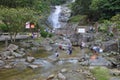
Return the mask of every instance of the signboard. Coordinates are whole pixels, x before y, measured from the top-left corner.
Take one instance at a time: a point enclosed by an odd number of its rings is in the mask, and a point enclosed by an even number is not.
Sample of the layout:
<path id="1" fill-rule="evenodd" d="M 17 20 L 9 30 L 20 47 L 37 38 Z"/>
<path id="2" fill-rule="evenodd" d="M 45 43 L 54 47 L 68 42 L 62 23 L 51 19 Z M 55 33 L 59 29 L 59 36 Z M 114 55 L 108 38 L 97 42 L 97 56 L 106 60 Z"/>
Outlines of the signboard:
<path id="1" fill-rule="evenodd" d="M 28 29 L 30 28 L 30 22 L 26 22 L 26 24 L 25 28 Z"/>
<path id="2" fill-rule="evenodd" d="M 79 33 L 85 33 L 85 31 L 86 33 L 85 28 L 78 28 L 77 31 Z"/>

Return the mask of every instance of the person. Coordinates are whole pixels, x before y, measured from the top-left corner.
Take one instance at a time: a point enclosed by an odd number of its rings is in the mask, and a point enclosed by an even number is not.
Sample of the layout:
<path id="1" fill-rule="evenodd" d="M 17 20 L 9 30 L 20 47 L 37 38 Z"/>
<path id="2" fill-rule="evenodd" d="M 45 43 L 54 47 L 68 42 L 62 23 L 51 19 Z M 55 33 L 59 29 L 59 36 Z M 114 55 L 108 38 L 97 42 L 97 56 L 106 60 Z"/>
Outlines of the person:
<path id="1" fill-rule="evenodd" d="M 57 51 L 55 51 L 55 56 L 58 57 L 59 57 L 59 52 Z"/>
<path id="2" fill-rule="evenodd" d="M 67 52 L 70 56 L 72 53 L 72 47 L 69 43 L 68 46 Z"/>
<path id="3" fill-rule="evenodd" d="M 82 50 L 85 46 L 85 42 L 82 41 L 80 45 L 80 47 Z"/>

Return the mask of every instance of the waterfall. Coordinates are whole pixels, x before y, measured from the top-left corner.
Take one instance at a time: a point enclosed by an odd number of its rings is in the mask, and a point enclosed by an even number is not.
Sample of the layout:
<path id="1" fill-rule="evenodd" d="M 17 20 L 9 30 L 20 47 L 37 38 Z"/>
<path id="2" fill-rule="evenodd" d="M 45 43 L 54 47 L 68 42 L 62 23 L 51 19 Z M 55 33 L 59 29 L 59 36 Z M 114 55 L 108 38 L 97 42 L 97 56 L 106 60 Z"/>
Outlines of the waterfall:
<path id="1" fill-rule="evenodd" d="M 61 6 L 55 6 L 55 11 L 52 13 L 51 14 L 48 19 L 48 21 L 52 24 L 50 25 L 54 28 L 60 28 L 61 26 L 59 20 L 59 16 L 61 12 Z"/>
<path id="2" fill-rule="evenodd" d="M 69 19 L 69 18 L 71 14 L 71 10 L 66 6 L 69 4 L 75 2 L 75 0 L 68 0 L 68 2 L 63 5 L 59 6 L 54 6 L 54 9 L 52 6 L 52 10 L 50 16 L 48 17 L 48 21 L 53 28 L 54 31 L 56 28 L 63 28 L 66 24 Z"/>

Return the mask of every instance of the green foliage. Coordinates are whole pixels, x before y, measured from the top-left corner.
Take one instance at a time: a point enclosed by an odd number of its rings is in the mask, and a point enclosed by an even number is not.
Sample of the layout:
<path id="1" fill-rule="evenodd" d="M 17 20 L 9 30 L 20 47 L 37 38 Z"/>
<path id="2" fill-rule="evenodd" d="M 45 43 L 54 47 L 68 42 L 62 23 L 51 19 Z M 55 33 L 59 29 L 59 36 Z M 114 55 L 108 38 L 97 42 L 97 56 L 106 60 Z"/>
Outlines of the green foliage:
<path id="1" fill-rule="evenodd" d="M 112 22 L 107 20 L 103 20 L 101 24 L 99 26 L 99 31 L 106 32 L 108 32 L 109 27 L 112 27 Z"/>
<path id="2" fill-rule="evenodd" d="M 113 16 L 119 13 L 120 13 L 120 4 L 119 6 L 120 0 L 76 0 L 76 2 L 72 5 L 73 15 L 81 15 L 79 14 L 87 15 L 90 21 L 98 21 L 100 19 L 109 19 Z"/>
<path id="3" fill-rule="evenodd" d="M 81 22 L 79 23 L 84 24 L 86 21 L 86 15 L 75 15 L 77 16 L 72 16 L 69 20 L 69 22 L 73 22 L 76 23 Z"/>
<path id="4" fill-rule="evenodd" d="M 100 24 L 98 30 L 101 32 L 105 32 L 106 33 L 108 29 L 108 28 L 105 24 L 101 24 L 101 26 Z"/>
<path id="5" fill-rule="evenodd" d="M 18 32 L 22 32 L 25 28 L 25 24 L 27 21 L 34 22 L 34 23 L 37 22 L 38 18 L 37 20 L 38 16 L 37 18 L 35 14 L 36 14 L 36 12 L 28 8 L 15 8 L 17 9 L 13 8 L 8 8 L 0 7 L 1 11 L 0 9 L 0 20 L 5 24 L 6 28 L 10 35 L 11 39 L 12 42 L 13 38 L 15 42 L 15 37 Z M 11 35 L 16 35 L 14 37 Z"/>
<path id="6" fill-rule="evenodd" d="M 111 18 L 111 20 L 115 25 L 114 26 L 119 29 L 120 29 L 120 14 L 117 14 Z"/>
<path id="7" fill-rule="evenodd" d="M 52 5 L 58 5 L 62 4 L 66 2 L 66 0 L 49 0 Z"/>
<path id="8" fill-rule="evenodd" d="M 109 80 L 110 79 L 109 70 L 107 68 L 103 67 L 97 67 L 93 69 L 92 72 L 96 78 L 98 80 Z"/>
<path id="9" fill-rule="evenodd" d="M 7 26 L 4 24 L 0 24 L 0 31 L 4 32 L 8 32 Z"/>
<path id="10" fill-rule="evenodd" d="M 83 14 L 85 15 L 89 13 L 89 6 L 91 2 L 91 0 L 76 0 L 74 4 L 73 5 L 72 10 L 74 15 L 78 15 Z"/>
<path id="11" fill-rule="evenodd" d="M 40 33 L 42 37 L 46 38 L 48 34 L 49 33 L 45 31 L 41 31 Z"/>
<path id="12" fill-rule="evenodd" d="M 49 33 L 43 30 L 42 29 L 40 33 L 43 38 L 50 37 L 50 38 L 54 35 L 51 33 Z"/>

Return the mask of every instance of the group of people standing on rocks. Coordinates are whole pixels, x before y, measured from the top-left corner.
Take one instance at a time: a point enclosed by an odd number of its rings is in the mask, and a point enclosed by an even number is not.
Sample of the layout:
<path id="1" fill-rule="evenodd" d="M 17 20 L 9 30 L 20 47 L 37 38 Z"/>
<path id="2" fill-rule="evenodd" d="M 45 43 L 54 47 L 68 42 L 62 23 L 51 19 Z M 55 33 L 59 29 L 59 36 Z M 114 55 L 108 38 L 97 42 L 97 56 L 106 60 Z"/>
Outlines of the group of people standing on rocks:
<path id="1" fill-rule="evenodd" d="M 67 51 L 66 49 L 67 53 L 67 54 L 71 55 L 72 53 L 72 45 L 68 44 L 67 47 Z M 58 57 L 59 57 L 60 53 L 59 54 L 58 50 L 55 51 L 55 56 Z M 62 48 L 61 44 L 59 47 L 60 51 Z"/>
<path id="2" fill-rule="evenodd" d="M 91 50 L 93 54 L 92 57 L 94 57 L 96 60 L 98 57 L 100 52 L 101 54 L 103 51 L 103 50 L 99 45 L 95 45 L 91 47 L 90 50 Z M 86 43 L 83 41 L 81 41 L 80 46 L 81 51 L 82 50 L 86 47 Z M 84 54 L 86 53 L 81 53 Z"/>

